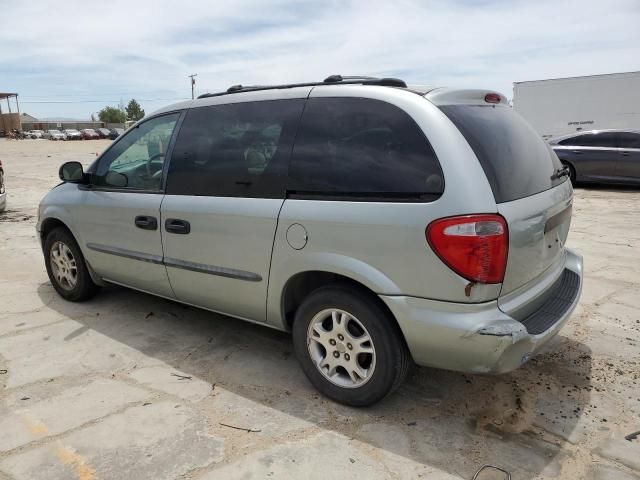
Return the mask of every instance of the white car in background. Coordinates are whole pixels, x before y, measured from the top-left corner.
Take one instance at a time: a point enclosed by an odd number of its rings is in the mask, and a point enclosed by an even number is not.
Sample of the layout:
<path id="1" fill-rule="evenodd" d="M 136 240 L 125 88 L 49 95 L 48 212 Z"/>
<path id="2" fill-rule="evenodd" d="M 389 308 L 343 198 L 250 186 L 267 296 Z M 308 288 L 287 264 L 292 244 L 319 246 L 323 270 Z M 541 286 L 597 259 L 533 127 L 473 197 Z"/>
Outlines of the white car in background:
<path id="1" fill-rule="evenodd" d="M 44 134 L 43 138 L 47 138 L 50 140 L 66 140 L 67 138 L 65 134 L 59 130 L 53 129 L 54 130 L 50 130 Z"/>
<path id="2" fill-rule="evenodd" d="M 62 131 L 65 135 L 65 139 L 68 140 L 81 140 L 83 139 L 82 135 L 78 130 L 74 129 L 66 129 Z"/>
<path id="3" fill-rule="evenodd" d="M 42 130 L 31 130 L 27 132 L 25 132 L 25 136 L 26 138 L 37 139 L 42 138 L 44 133 Z"/>

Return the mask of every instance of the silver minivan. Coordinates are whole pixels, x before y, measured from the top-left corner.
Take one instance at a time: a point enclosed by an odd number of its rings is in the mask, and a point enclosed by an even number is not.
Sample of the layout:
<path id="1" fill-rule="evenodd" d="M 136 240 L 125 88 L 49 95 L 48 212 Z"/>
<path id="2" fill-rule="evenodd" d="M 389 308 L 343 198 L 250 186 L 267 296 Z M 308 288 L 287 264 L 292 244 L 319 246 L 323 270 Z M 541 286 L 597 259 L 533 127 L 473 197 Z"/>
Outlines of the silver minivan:
<path id="1" fill-rule="evenodd" d="M 334 400 L 356 406 L 370 405 L 397 389 L 411 364 L 475 373 L 502 373 L 521 366 L 561 329 L 578 302 L 582 286 L 582 257 L 565 247 L 572 213 L 572 189 L 567 173 L 552 150 L 508 104 L 503 95 L 482 90 L 410 87 L 399 79 L 331 76 L 319 83 L 234 88 L 168 107 L 137 123 L 109 147 L 85 172 L 78 162 L 68 162 L 59 169 L 62 182 L 41 201 L 37 225 L 49 278 L 60 295 L 71 301 L 87 300 L 106 283 L 113 283 L 292 333 L 295 352 L 306 375 L 318 390 Z"/>

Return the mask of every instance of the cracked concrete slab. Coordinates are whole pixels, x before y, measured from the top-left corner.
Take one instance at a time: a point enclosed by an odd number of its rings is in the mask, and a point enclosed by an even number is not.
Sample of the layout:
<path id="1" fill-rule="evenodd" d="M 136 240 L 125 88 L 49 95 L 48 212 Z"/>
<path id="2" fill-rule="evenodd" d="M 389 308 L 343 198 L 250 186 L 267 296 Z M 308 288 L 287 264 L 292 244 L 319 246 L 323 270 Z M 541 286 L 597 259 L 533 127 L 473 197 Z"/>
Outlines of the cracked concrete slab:
<path id="1" fill-rule="evenodd" d="M 29 331 L 10 337 L 0 337 L 0 353 L 12 366 L 6 385 L 10 388 L 58 376 L 81 375 L 96 371 L 109 372 L 121 368 L 125 365 L 132 366 L 137 363 L 142 363 L 143 358 L 138 351 L 121 344 L 106 341 L 104 335 L 87 328 L 83 324 L 76 321 L 69 321 L 46 326 L 37 330 Z M 37 349 L 32 347 L 38 345 Z"/>
<path id="2" fill-rule="evenodd" d="M 382 460 L 362 446 L 359 442 L 351 440 L 347 437 L 333 433 L 322 433 L 304 439 L 285 443 L 262 451 L 250 454 L 237 461 L 213 470 L 200 480 L 267 478 L 297 480 L 302 478 L 315 479 L 350 480 L 354 478 L 366 478 L 372 480 L 394 478 L 420 478 L 402 476 L 405 472 L 414 470 L 403 467 L 399 470 L 392 469 Z M 420 464 L 417 468 L 421 477 L 436 480 L 457 480 L 461 478 Z"/>
<path id="3" fill-rule="evenodd" d="M 587 480 L 640 480 L 640 476 L 630 473 L 624 471 L 618 468 L 604 465 L 595 465 L 590 471 Z"/>
<path id="4" fill-rule="evenodd" d="M 130 378 L 146 386 L 180 398 L 192 402 L 196 402 L 205 398 L 212 393 L 212 385 L 204 381 L 164 365 L 135 368 L 129 375 Z"/>
<path id="5" fill-rule="evenodd" d="M 167 401 L 144 406 L 132 407 L 123 412 L 111 416 L 96 424 L 62 437 L 53 442 L 25 452 L 9 456 L 0 462 L 0 469 L 18 480 L 49 480 L 53 478 L 78 478 L 82 480 L 120 480 L 124 478 L 141 479 L 172 479 L 196 469 L 212 465 L 223 458 L 224 441 L 206 433 L 205 419 L 193 409 Z"/>
<path id="6" fill-rule="evenodd" d="M 249 399 L 225 389 L 224 387 L 216 387 L 215 395 L 206 403 L 207 411 L 215 412 L 215 419 L 219 426 L 221 423 L 259 431 L 260 435 L 253 436 L 259 440 L 265 437 L 280 437 L 298 431 L 314 427 L 321 419 L 322 412 L 299 411 L 297 415 L 284 413 L 281 409 L 267 406 L 260 402 Z M 282 401 L 292 404 L 297 400 L 284 398 Z M 254 438 L 246 438 L 248 442 Z"/>
<path id="7" fill-rule="evenodd" d="M 637 439 L 633 441 L 625 440 L 621 434 L 617 433 L 612 435 L 598 445 L 594 452 L 606 459 L 619 463 L 639 472 L 640 472 L 640 441 Z"/>
<path id="8" fill-rule="evenodd" d="M 5 407 L 0 407 L 0 451 L 8 451 L 30 442 L 59 434 L 111 413 L 128 404 L 138 402 L 150 396 L 147 391 L 111 379 L 97 379 L 85 384 L 69 388 L 54 396 L 39 399 L 28 396 L 23 392 Z M 69 408 L 73 408 L 73 415 L 60 414 Z"/>
<path id="9" fill-rule="evenodd" d="M 15 334 L 15 333 L 67 320 L 68 318 L 63 315 L 56 315 L 49 311 L 37 311 L 23 314 L 10 314 L 0 315 L 0 337 L 9 334 Z"/>

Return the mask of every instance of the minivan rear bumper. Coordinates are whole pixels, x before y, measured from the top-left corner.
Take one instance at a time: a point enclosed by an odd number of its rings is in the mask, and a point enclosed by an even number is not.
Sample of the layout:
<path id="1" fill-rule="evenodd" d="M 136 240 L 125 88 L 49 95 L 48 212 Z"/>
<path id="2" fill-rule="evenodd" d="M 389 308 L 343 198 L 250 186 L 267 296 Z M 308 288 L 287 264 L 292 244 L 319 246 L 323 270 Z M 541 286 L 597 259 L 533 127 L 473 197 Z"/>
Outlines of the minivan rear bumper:
<path id="1" fill-rule="evenodd" d="M 549 279 L 549 287 L 536 298 L 536 310 L 520 321 L 501 310 L 497 300 L 478 304 L 467 304 L 444 302 L 413 297 L 379 295 L 393 313 L 399 324 L 415 362 L 420 365 L 472 373 L 504 373 L 519 367 L 529 359 L 557 334 L 569 318 L 580 298 L 583 281 L 583 257 L 567 248 L 563 264 L 553 270 L 554 278 Z M 532 301 L 530 293 L 525 291 L 520 296 L 522 305 L 518 305 L 518 298 L 509 298 L 509 304 L 516 311 L 527 311 L 526 305 Z M 544 330 L 540 334 L 541 317 L 544 317 Z"/>

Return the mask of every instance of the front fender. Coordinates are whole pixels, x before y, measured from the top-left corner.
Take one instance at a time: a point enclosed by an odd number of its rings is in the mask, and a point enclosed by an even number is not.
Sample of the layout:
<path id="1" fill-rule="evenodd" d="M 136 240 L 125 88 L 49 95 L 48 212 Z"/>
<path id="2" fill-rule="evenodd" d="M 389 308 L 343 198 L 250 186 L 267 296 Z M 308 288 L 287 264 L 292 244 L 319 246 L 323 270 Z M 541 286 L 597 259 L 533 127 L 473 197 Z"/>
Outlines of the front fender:
<path id="1" fill-rule="evenodd" d="M 81 233 L 75 224 L 73 212 L 73 207 L 83 203 L 83 192 L 81 192 L 76 184 L 62 183 L 52 189 L 41 201 L 38 210 L 38 219 L 36 225 L 36 230 L 42 244 L 43 240 L 41 234 L 47 221 L 55 220 L 65 225 L 73 235 L 84 254 L 83 246 L 85 242 L 83 241 Z"/>

